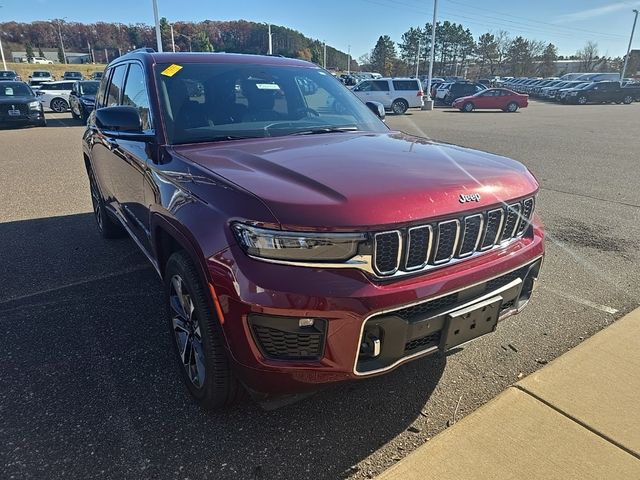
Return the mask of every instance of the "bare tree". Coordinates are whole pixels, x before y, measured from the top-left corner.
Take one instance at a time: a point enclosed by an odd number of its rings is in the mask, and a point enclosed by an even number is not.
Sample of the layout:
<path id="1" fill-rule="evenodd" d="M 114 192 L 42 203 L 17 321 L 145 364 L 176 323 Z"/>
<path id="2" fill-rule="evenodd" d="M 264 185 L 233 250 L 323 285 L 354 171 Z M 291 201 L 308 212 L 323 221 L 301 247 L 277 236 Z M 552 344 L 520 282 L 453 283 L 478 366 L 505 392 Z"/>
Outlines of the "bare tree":
<path id="1" fill-rule="evenodd" d="M 496 60 L 497 70 L 499 71 L 503 69 L 505 60 L 507 56 L 507 53 L 512 42 L 512 40 L 508 32 L 500 29 L 494 36 L 496 43 L 496 49 L 497 53 Z"/>
<path id="2" fill-rule="evenodd" d="M 598 47 L 597 43 L 592 41 L 588 41 L 583 48 L 577 51 L 575 55 L 580 62 L 580 69 L 585 72 L 592 72 L 600 61 L 598 54 Z"/>

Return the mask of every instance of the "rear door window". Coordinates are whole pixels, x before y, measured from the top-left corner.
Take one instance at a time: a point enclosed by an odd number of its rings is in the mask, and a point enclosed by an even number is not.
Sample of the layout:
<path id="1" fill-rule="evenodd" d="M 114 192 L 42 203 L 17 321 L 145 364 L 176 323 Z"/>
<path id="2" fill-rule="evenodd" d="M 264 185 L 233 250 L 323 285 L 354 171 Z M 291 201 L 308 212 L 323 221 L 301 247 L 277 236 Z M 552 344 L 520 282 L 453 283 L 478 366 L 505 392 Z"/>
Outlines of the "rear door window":
<path id="1" fill-rule="evenodd" d="M 390 91 L 388 81 L 384 80 L 377 80 L 372 82 L 372 91 Z"/>

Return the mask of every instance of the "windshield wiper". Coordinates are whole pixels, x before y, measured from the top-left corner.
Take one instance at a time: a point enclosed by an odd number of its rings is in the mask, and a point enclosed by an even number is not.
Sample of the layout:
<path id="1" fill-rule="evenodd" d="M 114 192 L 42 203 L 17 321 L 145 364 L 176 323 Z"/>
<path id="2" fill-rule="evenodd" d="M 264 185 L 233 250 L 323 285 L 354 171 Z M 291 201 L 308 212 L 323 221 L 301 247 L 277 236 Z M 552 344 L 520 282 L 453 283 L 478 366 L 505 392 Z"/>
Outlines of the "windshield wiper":
<path id="1" fill-rule="evenodd" d="M 216 142 L 223 141 L 240 140 L 247 139 L 260 138 L 262 137 L 248 136 L 224 135 L 219 136 L 209 137 L 206 136 L 190 138 L 180 142 L 174 142 L 175 145 L 195 143 L 206 142 Z"/>
<path id="2" fill-rule="evenodd" d="M 359 129 L 355 126 L 344 126 L 340 127 L 317 127 L 288 134 L 292 136 L 295 135 L 308 135 L 330 133 L 341 132 L 358 131 Z"/>

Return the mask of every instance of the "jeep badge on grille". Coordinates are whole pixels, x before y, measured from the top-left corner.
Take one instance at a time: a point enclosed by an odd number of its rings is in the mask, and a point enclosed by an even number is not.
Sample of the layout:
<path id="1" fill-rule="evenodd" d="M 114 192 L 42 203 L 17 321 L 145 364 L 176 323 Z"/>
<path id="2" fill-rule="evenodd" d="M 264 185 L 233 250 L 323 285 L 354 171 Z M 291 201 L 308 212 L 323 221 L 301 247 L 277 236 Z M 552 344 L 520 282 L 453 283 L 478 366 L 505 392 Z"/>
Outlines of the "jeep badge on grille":
<path id="1" fill-rule="evenodd" d="M 478 202 L 479 202 L 481 197 L 479 193 L 474 193 L 470 194 L 460 194 L 459 199 L 460 203 L 464 203 L 473 201 Z"/>

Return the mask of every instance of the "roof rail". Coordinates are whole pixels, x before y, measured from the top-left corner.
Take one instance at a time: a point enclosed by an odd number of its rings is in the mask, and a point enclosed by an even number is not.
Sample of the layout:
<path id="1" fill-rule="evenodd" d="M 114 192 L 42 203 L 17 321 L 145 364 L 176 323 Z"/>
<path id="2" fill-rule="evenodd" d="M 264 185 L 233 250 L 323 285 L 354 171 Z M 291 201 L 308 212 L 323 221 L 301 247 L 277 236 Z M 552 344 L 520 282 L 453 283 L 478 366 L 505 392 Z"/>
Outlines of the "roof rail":
<path id="1" fill-rule="evenodd" d="M 126 53 L 146 52 L 144 53 L 155 53 L 155 51 L 153 48 L 147 47 L 143 47 L 131 51 Z"/>

